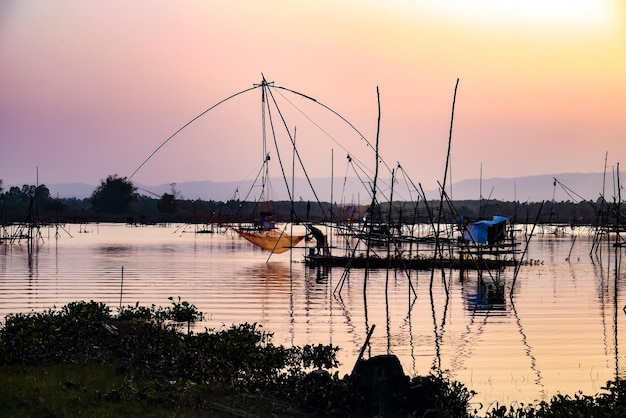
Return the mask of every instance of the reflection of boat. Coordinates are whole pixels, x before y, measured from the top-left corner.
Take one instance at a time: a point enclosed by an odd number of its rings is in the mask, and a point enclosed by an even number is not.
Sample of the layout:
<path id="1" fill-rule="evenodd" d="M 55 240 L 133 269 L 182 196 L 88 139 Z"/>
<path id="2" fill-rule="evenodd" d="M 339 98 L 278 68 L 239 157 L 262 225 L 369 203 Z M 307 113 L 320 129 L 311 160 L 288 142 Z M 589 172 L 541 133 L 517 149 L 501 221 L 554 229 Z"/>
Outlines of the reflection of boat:
<path id="1" fill-rule="evenodd" d="M 268 280 L 274 281 L 278 288 L 282 288 L 284 284 L 288 285 L 291 272 L 289 263 L 279 262 L 261 262 L 255 263 L 245 266 L 241 271 L 241 276 L 244 277 L 256 278 L 260 279 L 264 282 Z"/>
<path id="2" fill-rule="evenodd" d="M 468 310 L 477 314 L 504 315 L 508 314 L 505 297 L 505 284 L 504 279 L 498 271 L 493 275 L 484 276 L 482 271 L 477 271 L 475 278 L 476 282 L 471 276 L 462 276 L 461 281 L 467 281 L 464 286 L 464 292 L 466 299 L 466 306 Z"/>
<path id="3" fill-rule="evenodd" d="M 234 229 L 239 235 L 255 245 L 269 252 L 278 254 L 283 253 L 294 247 L 305 238 L 305 234 L 295 234 L 291 235 L 277 229 L 252 229 L 248 230 L 235 228 Z"/>
<path id="4" fill-rule="evenodd" d="M 475 293 L 467 293 L 467 310 L 478 312 L 483 312 L 506 311 L 506 304 L 504 296 L 504 284 L 499 282 L 486 284 L 480 279 Z"/>

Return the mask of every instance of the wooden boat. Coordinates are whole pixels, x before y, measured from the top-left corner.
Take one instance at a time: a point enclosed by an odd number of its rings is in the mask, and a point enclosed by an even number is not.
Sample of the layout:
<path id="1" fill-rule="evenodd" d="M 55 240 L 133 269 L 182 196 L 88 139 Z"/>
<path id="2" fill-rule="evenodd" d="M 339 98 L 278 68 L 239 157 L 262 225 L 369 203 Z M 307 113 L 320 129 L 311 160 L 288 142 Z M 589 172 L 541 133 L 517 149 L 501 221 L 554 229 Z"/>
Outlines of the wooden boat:
<path id="1" fill-rule="evenodd" d="M 366 257 L 361 254 L 354 257 L 348 256 L 340 256 L 316 254 L 309 254 L 304 256 L 306 264 L 312 267 L 322 266 L 325 267 L 339 267 L 379 269 L 428 270 L 435 268 L 447 268 L 473 270 L 488 269 L 499 269 L 509 266 L 515 266 L 517 261 L 510 259 L 492 259 L 482 258 L 478 260 L 467 258 L 448 258 L 426 257 L 405 258 L 392 256 L 388 258 L 372 255 Z"/>
<path id="2" fill-rule="evenodd" d="M 334 232 L 326 228 L 326 233 L 332 233 L 335 238 L 340 238 L 332 248 L 327 244 L 328 240 L 320 229 L 307 225 L 313 237 L 318 241 L 317 248 L 309 248 L 309 252 L 304 257 L 305 263 L 310 266 L 381 269 L 428 270 L 434 268 L 447 268 L 473 270 L 493 269 L 497 270 L 509 266 L 515 266 L 518 262 L 514 256 L 520 251 L 509 229 L 509 218 L 495 217 L 491 220 L 483 220 L 457 225 L 461 236 L 455 238 L 453 228 L 452 235 L 442 236 L 437 239 L 433 236 L 416 236 L 411 232 L 413 228 L 404 229 L 400 227 L 388 228 L 382 234 L 379 225 L 350 227 L 333 226 Z"/>

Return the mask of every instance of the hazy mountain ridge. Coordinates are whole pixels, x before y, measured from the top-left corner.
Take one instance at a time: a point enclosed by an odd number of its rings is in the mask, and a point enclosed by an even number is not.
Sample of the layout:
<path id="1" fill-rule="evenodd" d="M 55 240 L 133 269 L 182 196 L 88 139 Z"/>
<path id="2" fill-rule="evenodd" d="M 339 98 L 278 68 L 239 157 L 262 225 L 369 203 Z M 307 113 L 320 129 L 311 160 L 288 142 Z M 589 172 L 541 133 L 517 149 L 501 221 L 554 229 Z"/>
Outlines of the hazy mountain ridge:
<path id="1" fill-rule="evenodd" d="M 480 198 L 504 201 L 536 202 L 546 200 L 564 201 L 597 200 L 603 193 L 604 174 L 600 173 L 562 173 L 558 174 L 540 175 L 511 178 L 499 178 L 483 179 L 482 182 L 478 179 L 463 180 L 452 184 L 451 190 L 448 190 L 452 200 L 476 200 Z M 604 195 L 608 199 L 613 196 L 613 182 L 611 178 L 607 178 Z"/>
<path id="2" fill-rule="evenodd" d="M 506 201 L 535 202 L 546 200 L 566 201 L 597 200 L 603 192 L 603 183 L 605 190 L 605 197 L 612 200 L 614 193 L 614 182 L 609 175 L 605 183 L 603 173 L 562 173 L 560 174 L 540 175 L 510 178 L 470 179 L 454 182 L 446 189 L 452 200 L 478 200 L 482 194 L 482 199 Z M 252 188 L 253 180 L 228 182 L 196 181 L 173 183 L 179 198 L 192 200 L 199 199 L 205 200 L 226 201 L 232 199 L 255 200 L 261 191 L 258 187 Z M 317 178 L 310 181 L 320 201 L 331 201 L 330 190 L 333 184 L 333 198 L 334 202 L 359 203 L 363 204 L 369 202 L 370 197 L 366 187 L 356 178 L 339 179 Z M 46 184 L 53 198 L 89 198 L 98 185 L 75 182 L 75 183 Z M 294 182 L 294 200 L 317 200 L 306 179 L 297 178 Z M 164 184 L 153 186 L 134 183 L 140 194 L 153 197 L 172 192 L 172 184 Z M 283 179 L 270 179 L 270 200 L 289 200 Z M 435 199 L 439 197 L 438 190 L 425 190 L 428 199 Z M 398 190 L 394 195 L 394 200 L 408 200 L 408 195 Z M 4 184 L 5 191 L 13 186 L 22 187 L 22 185 L 10 185 Z M 381 185 L 390 184 L 388 180 L 381 180 Z M 383 193 L 379 200 L 385 200 Z M 416 198 L 417 194 L 413 192 L 412 197 Z"/>

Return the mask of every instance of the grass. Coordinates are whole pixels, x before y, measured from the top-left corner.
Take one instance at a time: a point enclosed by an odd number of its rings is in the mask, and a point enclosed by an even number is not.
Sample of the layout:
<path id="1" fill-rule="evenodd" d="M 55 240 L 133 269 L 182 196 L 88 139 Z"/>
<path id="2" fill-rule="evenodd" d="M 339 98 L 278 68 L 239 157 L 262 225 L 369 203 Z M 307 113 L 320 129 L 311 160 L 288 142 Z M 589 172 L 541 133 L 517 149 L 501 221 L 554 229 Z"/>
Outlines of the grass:
<path id="1" fill-rule="evenodd" d="M 0 378 L 0 415 L 4 417 L 54 417 L 87 416 L 91 417 L 148 416 L 154 417 L 203 416 L 192 409 L 174 410 L 137 399 L 126 399 L 120 393 L 127 389 L 123 377 L 115 374 L 115 369 L 108 365 L 47 365 L 45 366 L 4 366 Z"/>
<path id="2" fill-rule="evenodd" d="M 203 393 L 202 400 L 193 406 L 184 404 L 188 401 L 182 399 L 179 403 L 160 398 L 156 390 L 150 390 L 150 383 L 137 384 L 130 382 L 110 365 L 91 364 L 72 365 L 3 366 L 0 370 L 0 417 L 67 417 L 84 416 L 98 418 L 121 417 L 208 417 L 225 418 L 255 416 L 267 416 L 279 414 L 283 416 L 296 414 L 290 407 L 277 400 L 262 396 L 254 396 L 238 394 L 212 394 L 208 392 Z"/>

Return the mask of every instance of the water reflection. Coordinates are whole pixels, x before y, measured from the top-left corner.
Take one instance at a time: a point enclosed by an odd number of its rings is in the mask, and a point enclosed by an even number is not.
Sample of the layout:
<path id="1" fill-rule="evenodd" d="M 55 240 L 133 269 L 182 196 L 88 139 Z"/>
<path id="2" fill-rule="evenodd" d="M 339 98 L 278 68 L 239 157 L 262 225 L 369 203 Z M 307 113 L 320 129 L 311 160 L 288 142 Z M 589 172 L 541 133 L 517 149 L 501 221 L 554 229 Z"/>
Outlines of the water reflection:
<path id="1" fill-rule="evenodd" d="M 366 346 L 366 355 L 396 353 L 408 374 L 424 374 L 434 370 L 445 372 L 479 393 L 476 400 L 487 404 L 495 400 L 505 404 L 548 399 L 557 392 L 572 394 L 580 390 L 590 394 L 600 390 L 607 380 L 626 376 L 618 345 L 623 334 L 625 277 L 621 274 L 621 253 L 607 243 L 594 246 L 594 237 L 545 236 L 530 243 L 528 258 L 539 262 L 522 266 L 512 294 L 512 269 L 480 272 L 436 269 L 431 271 L 376 270 L 366 274 L 358 268 L 347 272 L 339 268 L 309 267 L 300 262 L 306 247 L 267 261 L 267 253 L 250 248 L 244 241 L 228 233 L 182 233 L 180 226 L 169 228 L 135 228 L 101 225 L 70 239 L 65 236 L 30 249 L 25 245 L 0 245 L 0 317 L 15 311 L 43 310 L 77 300 L 97 300 L 116 307 L 120 300 L 120 269 L 124 267 L 123 302 L 167 306 L 169 297 L 183 297 L 208 315 L 198 329 L 223 327 L 233 323 L 256 322 L 275 335 L 275 344 L 333 344 L 339 346 L 340 374 L 350 372 L 370 330 L 376 328 Z M 336 292 L 339 280 L 344 290 Z"/>
<path id="2" fill-rule="evenodd" d="M 324 284 L 328 282 L 331 276 L 331 268 L 327 266 L 307 266 L 306 277 L 309 278 L 313 277 L 317 284 Z"/>
<path id="3" fill-rule="evenodd" d="M 106 255 L 107 254 L 119 254 L 131 252 L 133 247 L 129 245 L 104 245 L 97 248 L 98 252 Z"/>
<path id="4" fill-rule="evenodd" d="M 288 283 L 291 275 L 291 270 L 289 265 L 282 262 L 271 261 L 266 263 L 264 262 L 260 263 L 258 262 L 251 265 L 241 268 L 240 273 L 243 277 L 251 277 L 263 280 L 268 280 L 269 284 L 274 283 Z"/>
<path id="5" fill-rule="evenodd" d="M 487 271 L 476 271 L 474 275 L 470 276 L 467 272 L 462 272 L 461 280 L 464 285 L 465 292 L 464 293 L 467 309 L 478 315 L 507 315 L 507 308 L 505 298 L 505 292 L 504 279 L 500 270 L 494 273 Z"/>
<path id="6" fill-rule="evenodd" d="M 515 308 L 515 303 L 512 297 L 510 301 L 511 305 L 511 309 L 514 315 L 526 356 L 530 359 L 530 369 L 534 372 L 535 376 L 534 383 L 540 388 L 540 392 L 542 399 L 547 398 L 547 394 L 543 385 L 541 371 L 537 367 L 537 361 L 532 351 L 532 346 L 528 343 L 528 338 L 524 330 L 520 316 Z"/>
<path id="7" fill-rule="evenodd" d="M 29 279 L 36 279 L 38 275 L 39 262 L 38 261 L 39 249 L 39 245 L 31 241 L 26 244 L 27 251 L 27 255 L 28 265 L 29 276 L 28 274 Z"/>
<path id="8" fill-rule="evenodd" d="M 443 371 L 442 364 L 441 348 L 446 321 L 449 303 L 450 300 L 449 293 L 450 286 L 446 284 L 446 270 L 433 270 L 431 273 L 430 285 L 429 290 L 430 302 L 432 313 L 435 354 L 431 368 L 431 369 L 439 372 Z M 438 322 L 436 312 L 436 299 L 433 292 L 433 286 L 435 274 L 435 271 L 439 271 L 441 275 L 441 282 L 444 286 L 445 292 L 444 305 L 440 325 Z"/>
<path id="9" fill-rule="evenodd" d="M 613 295 L 614 301 L 614 336 L 615 358 L 615 379 L 617 379 L 621 376 L 620 371 L 619 351 L 619 347 L 618 320 L 618 316 L 621 312 L 618 308 L 618 303 L 619 285 L 621 274 L 620 275 L 621 267 L 621 263 L 622 253 L 620 248 L 616 245 L 615 252 L 615 270 L 614 291 Z M 622 312 L 626 313 L 626 305 L 624 311 Z"/>

